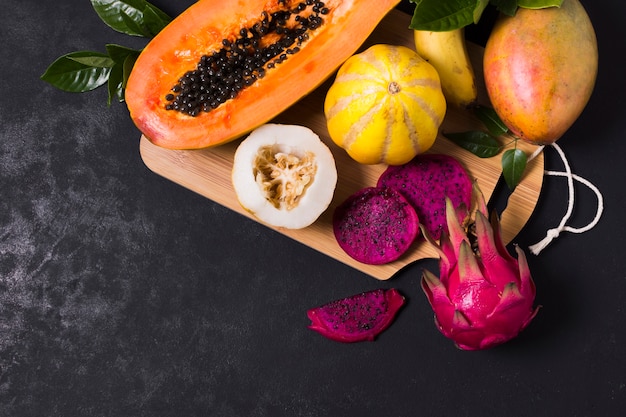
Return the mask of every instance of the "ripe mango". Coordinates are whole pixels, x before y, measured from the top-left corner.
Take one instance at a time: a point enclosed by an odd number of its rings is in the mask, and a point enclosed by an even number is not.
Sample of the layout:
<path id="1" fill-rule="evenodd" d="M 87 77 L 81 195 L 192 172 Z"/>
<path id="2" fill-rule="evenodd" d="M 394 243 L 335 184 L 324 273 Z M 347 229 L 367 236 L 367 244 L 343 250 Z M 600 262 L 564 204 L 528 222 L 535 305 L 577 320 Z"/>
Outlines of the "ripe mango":
<path id="1" fill-rule="evenodd" d="M 553 143 L 561 137 L 577 119 L 590 99 L 596 80 L 598 65 L 597 39 L 591 21 L 579 0 L 564 0 L 561 6 L 542 9 L 528 9 L 520 8 L 514 16 L 499 16 L 486 44 L 484 58 L 484 74 L 487 91 L 494 109 L 513 134 L 532 143 L 543 145 Z"/>

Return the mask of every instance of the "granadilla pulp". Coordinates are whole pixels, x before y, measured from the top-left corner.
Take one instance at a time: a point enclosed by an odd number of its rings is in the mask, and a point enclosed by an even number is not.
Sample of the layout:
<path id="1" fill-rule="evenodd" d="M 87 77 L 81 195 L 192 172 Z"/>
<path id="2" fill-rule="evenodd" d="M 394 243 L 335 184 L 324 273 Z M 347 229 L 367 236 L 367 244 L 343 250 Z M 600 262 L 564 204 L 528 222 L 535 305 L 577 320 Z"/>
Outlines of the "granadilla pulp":
<path id="1" fill-rule="evenodd" d="M 434 311 L 436 325 L 445 336 L 453 340 L 460 349 L 467 350 L 488 349 L 514 338 L 527 326 L 537 313 L 539 307 L 534 307 L 535 289 L 524 252 L 516 246 L 517 260 L 509 254 L 502 240 L 499 219 L 494 212 L 489 222 L 484 197 L 475 183 L 476 212 L 474 220 L 466 228 L 461 224 L 449 199 L 446 207 L 449 232 L 443 233 L 438 245 L 426 230 L 422 230 L 429 243 L 439 251 L 440 278 L 425 269 L 422 278 L 422 287 Z"/>

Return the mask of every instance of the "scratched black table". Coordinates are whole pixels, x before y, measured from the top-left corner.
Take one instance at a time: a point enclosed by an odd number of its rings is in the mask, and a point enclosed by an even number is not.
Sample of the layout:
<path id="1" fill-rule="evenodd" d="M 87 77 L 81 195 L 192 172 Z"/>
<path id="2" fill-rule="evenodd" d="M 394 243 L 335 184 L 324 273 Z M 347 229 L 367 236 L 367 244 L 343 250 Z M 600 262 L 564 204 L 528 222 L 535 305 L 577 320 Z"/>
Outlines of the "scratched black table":
<path id="1" fill-rule="evenodd" d="M 528 255 L 543 309 L 521 337 L 496 349 L 479 352 L 459 351 L 435 329 L 429 307 L 419 285 L 422 268 L 436 269 L 436 261 L 428 260 L 411 265 L 388 281 L 380 282 L 224 208 L 148 171 L 138 154 L 138 135 L 123 104 L 106 105 L 106 90 L 79 95 L 54 90 L 38 77 L 55 58 L 72 50 L 102 50 L 107 42 L 139 47 L 143 41 L 115 33 L 102 24 L 87 0 L 2 1 L 0 127 L 0 416 L 466 416 L 487 415 L 532 416 L 619 416 L 626 408 L 626 293 L 624 161 L 626 150 L 624 119 L 626 90 L 621 62 L 626 51 L 622 29 L 626 23 L 626 7 L 622 1 L 584 2 L 596 28 L 600 47 L 600 70 L 596 90 L 585 112 L 560 142 L 575 173 L 592 181 L 604 193 L 605 211 L 597 226 L 584 234 L 564 233 L 538 256 Z M 347 345 L 332 342 L 307 329 L 306 309 L 333 299 L 379 287 L 399 289 L 409 301 L 394 323 L 376 342 Z M 546 230 L 557 225 L 566 210 L 567 188 L 563 178 L 547 177 L 536 211 L 515 242 L 525 248 L 544 237 Z M 595 212 L 595 195 L 577 183 L 577 202 L 569 224 L 579 226 L 589 223 Z M 153 2 L 174 16 L 193 2 L 189 0 Z M 561 161 L 552 149 L 546 149 L 546 169 L 562 170 Z M 479 41 L 484 34 L 477 27 L 468 33 Z"/>

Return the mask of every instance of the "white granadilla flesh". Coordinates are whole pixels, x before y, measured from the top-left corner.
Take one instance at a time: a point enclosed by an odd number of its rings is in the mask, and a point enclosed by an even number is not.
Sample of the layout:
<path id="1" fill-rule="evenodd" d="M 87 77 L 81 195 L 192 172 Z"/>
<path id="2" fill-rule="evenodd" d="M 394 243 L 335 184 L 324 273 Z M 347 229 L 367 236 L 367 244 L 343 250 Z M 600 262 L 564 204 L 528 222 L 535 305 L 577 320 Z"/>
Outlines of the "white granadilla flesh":
<path id="1" fill-rule="evenodd" d="M 249 136 L 242 141 L 235 152 L 232 175 L 233 186 L 238 199 L 243 208 L 260 220 L 272 226 L 293 229 L 299 229 L 309 226 L 327 209 L 332 200 L 337 182 L 337 172 L 333 155 L 329 149 L 313 131 L 303 126 L 275 124 L 266 124 L 251 132 Z"/>

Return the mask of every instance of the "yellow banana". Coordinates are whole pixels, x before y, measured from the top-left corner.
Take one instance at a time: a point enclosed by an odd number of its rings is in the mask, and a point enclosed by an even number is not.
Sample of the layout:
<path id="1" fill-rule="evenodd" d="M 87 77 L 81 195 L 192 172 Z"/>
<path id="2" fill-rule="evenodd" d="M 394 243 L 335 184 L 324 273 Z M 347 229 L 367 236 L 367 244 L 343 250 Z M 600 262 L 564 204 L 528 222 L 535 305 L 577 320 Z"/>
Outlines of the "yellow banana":
<path id="1" fill-rule="evenodd" d="M 477 96 L 477 90 L 474 71 L 468 54 L 464 36 L 464 28 L 439 32 L 414 30 L 414 38 L 416 49 L 419 55 L 433 65 L 439 74 L 444 95 L 449 104 L 461 107 L 468 107 L 475 103 Z"/>

